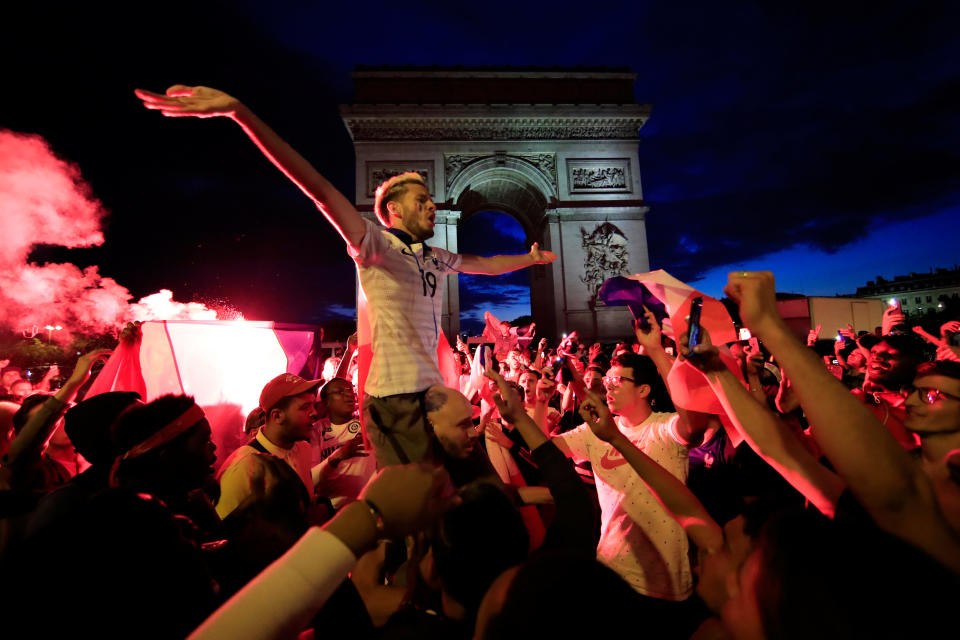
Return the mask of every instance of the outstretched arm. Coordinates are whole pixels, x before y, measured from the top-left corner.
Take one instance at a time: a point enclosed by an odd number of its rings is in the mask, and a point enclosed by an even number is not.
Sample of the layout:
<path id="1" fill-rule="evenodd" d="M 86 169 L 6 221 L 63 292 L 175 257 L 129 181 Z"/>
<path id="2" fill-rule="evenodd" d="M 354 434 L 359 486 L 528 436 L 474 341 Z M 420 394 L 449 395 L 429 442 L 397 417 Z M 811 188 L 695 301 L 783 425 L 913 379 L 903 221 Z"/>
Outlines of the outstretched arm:
<path id="1" fill-rule="evenodd" d="M 648 330 L 642 329 L 639 320 L 634 323 L 635 335 L 644 352 L 655 364 L 668 393 L 672 395 L 669 380 L 669 375 L 674 362 L 663 348 L 661 338 L 661 330 L 655 315 L 644 306 L 644 314 L 648 323 Z M 678 434 L 683 438 L 686 444 L 692 447 L 698 447 L 702 442 L 703 434 L 710 425 L 712 417 L 708 414 L 691 411 L 676 407 L 679 418 L 677 425 Z"/>
<path id="2" fill-rule="evenodd" d="M 358 335 L 356 332 L 348 337 L 347 343 L 339 365 L 335 374 L 336 378 L 350 379 L 348 374 L 350 367 L 351 361 L 357 349 Z"/>
<path id="3" fill-rule="evenodd" d="M 500 256 L 486 257 L 471 255 L 462 255 L 460 271 L 467 274 L 498 275 L 514 271 L 538 264 L 549 264 L 556 260 L 557 256 L 553 252 L 541 250 L 538 243 L 534 243 L 528 254 L 509 256 L 502 255 Z"/>
<path id="4" fill-rule="evenodd" d="M 348 199 L 344 196 L 305 159 L 251 111 L 237 99 L 221 91 L 203 86 L 191 87 L 183 85 L 174 85 L 167 90 L 165 95 L 138 89 L 134 92 L 142 100 L 146 108 L 160 111 L 166 117 L 227 117 L 238 123 L 266 157 L 313 201 L 350 246 L 358 247 L 365 235 L 366 227 L 362 218 Z"/>
<path id="5" fill-rule="evenodd" d="M 90 375 L 91 369 L 94 363 L 109 356 L 111 350 L 101 349 L 89 352 L 79 358 L 72 374 L 59 391 L 44 403 L 42 407 L 28 420 L 21 431 L 11 443 L 10 448 L 3 461 L 7 465 L 13 466 L 22 460 L 33 460 L 39 456 L 57 421 L 64 413 Z"/>
<path id="6" fill-rule="evenodd" d="M 941 513 L 929 478 L 870 411 L 849 393 L 846 387 L 825 370 L 815 355 L 797 341 L 777 311 L 773 273 L 766 272 L 735 272 L 730 274 L 725 292 L 738 303 L 742 320 L 767 346 L 790 377 L 796 394 L 813 428 L 816 440 L 843 480 L 879 526 L 926 551 L 954 570 L 960 571 L 960 541 L 946 523 Z"/>
<path id="7" fill-rule="evenodd" d="M 696 346 L 693 355 L 689 350 L 686 333 L 680 338 L 679 347 L 684 357 L 703 372 L 728 416 L 753 450 L 828 517 L 833 517 L 840 496 L 845 488 L 845 483 L 810 454 L 798 438 L 766 406 L 752 395 L 723 363 L 706 330 L 702 329 L 702 343 Z"/>

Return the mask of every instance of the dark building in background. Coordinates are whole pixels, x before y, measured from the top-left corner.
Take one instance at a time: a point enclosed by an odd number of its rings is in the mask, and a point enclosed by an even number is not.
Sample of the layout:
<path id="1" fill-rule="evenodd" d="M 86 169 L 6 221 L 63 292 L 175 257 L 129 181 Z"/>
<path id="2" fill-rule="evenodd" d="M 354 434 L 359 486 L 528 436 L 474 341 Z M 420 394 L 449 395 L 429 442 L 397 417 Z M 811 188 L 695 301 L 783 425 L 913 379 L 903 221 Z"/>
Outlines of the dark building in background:
<path id="1" fill-rule="evenodd" d="M 955 264 L 953 269 L 938 268 L 928 273 L 917 273 L 913 272 L 908 275 L 895 276 L 891 281 L 880 276 L 857 289 L 855 296 L 860 298 L 891 299 L 898 299 L 904 312 L 908 314 L 922 314 L 943 308 L 948 301 L 960 299 L 960 268 Z"/>

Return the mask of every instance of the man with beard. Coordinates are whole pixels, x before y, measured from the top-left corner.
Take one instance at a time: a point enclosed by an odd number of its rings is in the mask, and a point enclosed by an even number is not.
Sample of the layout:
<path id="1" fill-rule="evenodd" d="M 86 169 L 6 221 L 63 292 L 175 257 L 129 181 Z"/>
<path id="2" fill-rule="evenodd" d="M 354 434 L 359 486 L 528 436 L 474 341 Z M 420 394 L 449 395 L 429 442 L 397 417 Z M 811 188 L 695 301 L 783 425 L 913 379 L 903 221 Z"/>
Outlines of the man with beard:
<path id="1" fill-rule="evenodd" d="M 444 384 L 437 357 L 446 275 L 457 272 L 496 275 L 556 260 L 556 255 L 533 244 L 528 255 L 483 257 L 456 254 L 424 244 L 434 235 L 437 208 L 422 176 L 413 172 L 401 173 L 388 179 L 376 189 L 374 211 L 382 227 L 361 216 L 353 204 L 308 162 L 236 98 L 212 88 L 173 85 L 164 95 L 137 89 L 136 93 L 148 109 L 160 110 L 166 117 L 226 117 L 236 121 L 264 154 L 313 201 L 347 243 L 348 252 L 356 264 L 361 288 L 366 297 L 371 333 L 372 358 L 364 390 L 364 423 L 380 466 L 428 460 L 432 450 L 425 418 L 424 396 L 429 387 Z"/>
<path id="2" fill-rule="evenodd" d="M 281 374 L 266 384 L 260 396 L 260 406 L 265 412 L 266 422 L 258 431 L 254 439 L 233 452 L 224 463 L 217 477 L 220 484 L 220 497 L 216 506 L 217 513 L 223 518 L 239 507 L 247 498 L 256 494 L 260 483 L 264 482 L 265 471 L 259 453 L 275 456 L 285 461 L 297 474 L 307 495 L 305 502 L 310 504 L 315 485 L 311 473 L 311 450 L 309 442 L 314 423 L 318 417 L 315 406 L 316 392 L 322 380 L 305 380 L 293 374 Z"/>

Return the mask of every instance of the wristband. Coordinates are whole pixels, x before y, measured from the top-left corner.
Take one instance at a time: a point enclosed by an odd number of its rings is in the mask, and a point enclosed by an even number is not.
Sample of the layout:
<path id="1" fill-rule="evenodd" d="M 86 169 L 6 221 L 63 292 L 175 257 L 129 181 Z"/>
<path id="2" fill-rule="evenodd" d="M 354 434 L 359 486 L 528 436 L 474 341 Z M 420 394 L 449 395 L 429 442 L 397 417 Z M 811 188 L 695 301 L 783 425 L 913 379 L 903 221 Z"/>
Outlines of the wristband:
<path id="1" fill-rule="evenodd" d="M 377 506 L 373 502 L 367 499 L 360 500 L 368 509 L 375 522 L 375 530 L 378 541 L 386 538 L 384 520 L 381 512 Z"/>

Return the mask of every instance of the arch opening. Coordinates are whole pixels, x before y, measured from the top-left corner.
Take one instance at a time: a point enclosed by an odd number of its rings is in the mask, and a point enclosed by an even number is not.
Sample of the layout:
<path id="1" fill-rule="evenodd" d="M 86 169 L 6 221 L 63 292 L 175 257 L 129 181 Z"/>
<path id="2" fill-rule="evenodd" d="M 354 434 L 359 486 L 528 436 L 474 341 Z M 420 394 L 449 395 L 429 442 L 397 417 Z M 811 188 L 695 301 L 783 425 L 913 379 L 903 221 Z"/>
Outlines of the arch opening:
<path id="1" fill-rule="evenodd" d="M 499 319 L 511 321 L 531 314 L 531 302 L 530 279 L 526 269 L 497 276 L 488 276 L 465 274 L 459 275 L 460 321 L 460 330 L 474 336 L 482 333 L 484 326 L 484 312 L 488 310 Z M 458 230 L 458 245 L 461 253 L 486 256 L 518 254 L 528 251 L 527 233 L 515 216 L 492 208 L 484 208 L 472 212 L 461 220 Z"/>

